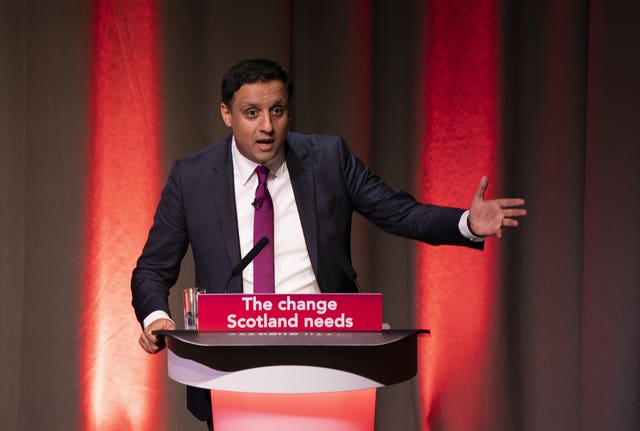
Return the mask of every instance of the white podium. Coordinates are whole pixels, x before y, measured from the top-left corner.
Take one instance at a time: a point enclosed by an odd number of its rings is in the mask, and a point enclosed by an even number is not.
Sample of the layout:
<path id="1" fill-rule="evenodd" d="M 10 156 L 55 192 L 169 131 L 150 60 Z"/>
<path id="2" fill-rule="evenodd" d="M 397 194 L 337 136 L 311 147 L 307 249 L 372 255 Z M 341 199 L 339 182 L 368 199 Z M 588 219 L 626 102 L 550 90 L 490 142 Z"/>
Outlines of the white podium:
<path id="1" fill-rule="evenodd" d="M 168 350 L 168 374 L 174 380 L 183 384 L 212 390 L 212 412 L 216 431 L 272 430 L 339 431 L 373 431 L 376 388 L 401 382 L 412 378 L 417 372 L 417 338 L 428 330 L 393 330 L 361 332 L 205 332 L 176 330 L 157 332 L 166 338 Z"/>

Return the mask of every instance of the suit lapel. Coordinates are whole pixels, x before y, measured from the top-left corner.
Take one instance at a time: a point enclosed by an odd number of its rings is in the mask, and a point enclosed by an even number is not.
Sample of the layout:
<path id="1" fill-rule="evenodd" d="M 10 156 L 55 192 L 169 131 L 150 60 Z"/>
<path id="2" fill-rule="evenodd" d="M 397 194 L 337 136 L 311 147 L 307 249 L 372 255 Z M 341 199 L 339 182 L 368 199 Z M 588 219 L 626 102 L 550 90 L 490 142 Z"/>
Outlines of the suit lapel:
<path id="1" fill-rule="evenodd" d="M 316 195 L 313 164 L 308 149 L 301 145 L 293 145 L 288 141 L 286 147 L 286 159 L 295 198 L 308 251 L 311 262 L 316 278 L 318 277 L 318 232 L 316 202 Z"/>
<path id="2" fill-rule="evenodd" d="M 220 226 L 213 229 L 221 229 L 223 236 L 225 245 L 231 267 L 241 260 L 238 233 L 237 216 L 235 202 L 235 196 L 233 178 L 233 166 L 230 149 L 231 143 L 231 137 L 229 137 L 226 142 L 221 151 L 217 152 L 213 160 L 208 182 L 211 192 L 211 196 Z M 236 277 L 234 281 L 236 288 L 229 286 L 231 291 L 242 292 L 241 278 Z"/>

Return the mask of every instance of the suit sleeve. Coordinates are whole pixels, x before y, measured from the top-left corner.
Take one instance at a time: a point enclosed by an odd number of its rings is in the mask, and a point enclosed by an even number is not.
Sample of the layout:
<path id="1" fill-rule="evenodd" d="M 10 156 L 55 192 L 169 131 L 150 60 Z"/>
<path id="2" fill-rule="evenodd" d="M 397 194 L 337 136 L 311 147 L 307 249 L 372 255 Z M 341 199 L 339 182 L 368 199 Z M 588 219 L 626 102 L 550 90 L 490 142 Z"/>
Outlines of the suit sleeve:
<path id="1" fill-rule="evenodd" d="M 142 323 L 143 319 L 153 311 L 161 310 L 170 314 L 168 302 L 169 290 L 175 283 L 179 274 L 181 262 L 187 250 L 188 242 L 183 205 L 180 166 L 177 161 L 172 168 L 166 185 L 163 190 L 145 246 L 132 275 L 131 285 L 132 293 L 132 302 L 138 321 Z"/>
<path id="2" fill-rule="evenodd" d="M 410 194 L 402 190 L 392 188 L 383 181 L 349 150 L 344 142 L 340 141 L 338 148 L 344 179 L 352 199 L 352 204 L 355 210 L 386 232 L 428 243 L 432 245 L 461 245 L 476 248 L 482 248 L 482 243 L 474 243 L 463 236 L 457 226 L 464 209 L 420 203 Z"/>

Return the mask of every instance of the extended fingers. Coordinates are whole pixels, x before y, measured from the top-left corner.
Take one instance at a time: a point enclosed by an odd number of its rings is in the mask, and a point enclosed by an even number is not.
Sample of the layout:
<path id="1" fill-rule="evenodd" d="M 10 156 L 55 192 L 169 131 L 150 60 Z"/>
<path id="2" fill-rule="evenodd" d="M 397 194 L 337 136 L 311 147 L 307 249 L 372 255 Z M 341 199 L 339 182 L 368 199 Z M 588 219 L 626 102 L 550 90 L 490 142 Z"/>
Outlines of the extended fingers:
<path id="1" fill-rule="evenodd" d="M 517 227 L 519 223 L 518 222 L 516 219 L 508 218 L 504 218 L 502 221 L 502 226 L 509 227 Z"/>
<path id="2" fill-rule="evenodd" d="M 526 202 L 522 199 L 518 198 L 504 198 L 500 199 L 497 199 L 496 202 L 503 208 L 508 208 L 519 207 L 523 206 Z"/>
<path id="3" fill-rule="evenodd" d="M 519 209 L 521 208 L 515 209 L 511 208 L 509 209 L 503 209 L 503 216 L 506 217 L 517 217 L 526 216 L 526 210 L 524 209 Z"/>

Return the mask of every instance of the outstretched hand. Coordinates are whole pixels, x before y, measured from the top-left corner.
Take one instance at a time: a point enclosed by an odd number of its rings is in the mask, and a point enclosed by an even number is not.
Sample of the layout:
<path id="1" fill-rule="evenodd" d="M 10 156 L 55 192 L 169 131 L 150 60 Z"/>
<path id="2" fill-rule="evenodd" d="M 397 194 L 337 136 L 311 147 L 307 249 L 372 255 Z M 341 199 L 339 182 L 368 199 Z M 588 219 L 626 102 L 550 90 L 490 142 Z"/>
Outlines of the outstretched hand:
<path id="1" fill-rule="evenodd" d="M 490 200 L 485 200 L 484 195 L 488 185 L 488 177 L 483 175 L 473 199 L 469 212 L 468 220 L 470 229 L 474 235 L 484 237 L 493 236 L 502 237 L 504 227 L 518 227 L 518 222 L 517 217 L 525 216 L 527 211 L 523 208 L 519 208 L 524 205 L 525 201 L 519 198 L 506 198 Z"/>

